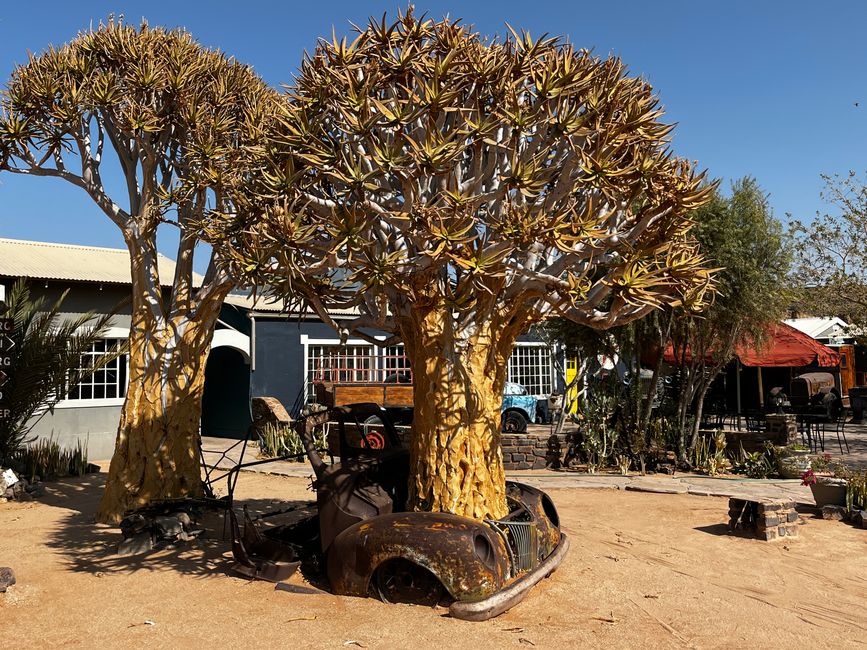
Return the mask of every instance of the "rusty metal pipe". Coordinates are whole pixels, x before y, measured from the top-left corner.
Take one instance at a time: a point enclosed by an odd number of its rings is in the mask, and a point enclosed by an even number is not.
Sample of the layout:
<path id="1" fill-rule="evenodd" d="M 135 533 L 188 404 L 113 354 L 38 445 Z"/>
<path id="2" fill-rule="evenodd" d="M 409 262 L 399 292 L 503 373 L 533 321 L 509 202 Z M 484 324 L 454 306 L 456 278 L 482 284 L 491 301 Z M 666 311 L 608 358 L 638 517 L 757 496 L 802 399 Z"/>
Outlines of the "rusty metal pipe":
<path id="1" fill-rule="evenodd" d="M 303 425 L 298 428 L 298 432 L 304 445 L 305 451 L 310 462 L 317 479 L 321 479 L 327 466 L 325 462 L 319 454 L 316 448 L 313 432 L 315 428 L 328 422 L 330 418 L 330 411 L 321 411 L 307 416 L 297 424 Z"/>

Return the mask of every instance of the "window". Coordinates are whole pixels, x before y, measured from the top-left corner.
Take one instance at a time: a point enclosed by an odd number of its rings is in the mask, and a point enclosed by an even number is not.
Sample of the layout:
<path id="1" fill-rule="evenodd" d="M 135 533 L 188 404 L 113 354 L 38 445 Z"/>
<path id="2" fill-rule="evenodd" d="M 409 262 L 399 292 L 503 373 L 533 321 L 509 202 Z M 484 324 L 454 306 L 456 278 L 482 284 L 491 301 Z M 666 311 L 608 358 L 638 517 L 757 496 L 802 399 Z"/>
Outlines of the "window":
<path id="1" fill-rule="evenodd" d="M 383 352 L 380 358 L 383 377 L 382 381 L 386 382 L 405 383 L 413 383 L 412 374 L 409 361 L 404 350 L 404 346 L 402 344 L 379 349 Z"/>
<path id="2" fill-rule="evenodd" d="M 307 363 L 305 381 L 306 401 L 316 400 L 316 385 L 324 383 L 397 383 L 408 384 L 412 383 L 412 373 L 408 359 L 405 354 L 403 345 L 381 347 L 358 343 L 341 346 L 336 342 L 320 341 L 315 344 L 305 343 Z"/>
<path id="3" fill-rule="evenodd" d="M 402 345 L 379 347 L 368 344 L 354 343 L 342 346 L 335 342 L 320 340 L 314 343 L 305 343 L 307 364 L 305 380 L 307 400 L 313 400 L 316 392 L 314 385 L 326 382 L 341 383 L 382 383 L 387 382 L 412 383 L 413 379 L 411 367 Z M 544 344 L 520 343 L 515 346 L 508 363 L 507 381 L 519 384 L 526 389 L 526 394 L 546 398 L 553 390 L 553 372 L 550 348 Z"/>
<path id="4" fill-rule="evenodd" d="M 307 362 L 307 376 L 308 382 L 322 382 L 361 383 L 374 381 L 375 370 L 372 345 L 350 345 L 343 347 L 336 345 L 312 345 L 308 347 Z"/>
<path id="5" fill-rule="evenodd" d="M 108 362 L 98 370 L 88 375 L 84 376 L 79 384 L 71 390 L 67 397 L 68 400 L 117 400 L 125 398 L 127 387 L 128 361 L 128 354 L 124 353 Z M 87 367 L 98 361 L 100 357 L 113 353 L 126 340 L 114 338 L 96 341 L 89 352 L 84 355 L 82 367 Z"/>
<path id="6" fill-rule="evenodd" d="M 540 344 L 519 344 L 515 345 L 508 363 L 507 381 L 522 385 L 526 389 L 527 394 L 539 397 L 547 397 L 552 391 L 552 370 L 550 350 L 548 346 Z"/>

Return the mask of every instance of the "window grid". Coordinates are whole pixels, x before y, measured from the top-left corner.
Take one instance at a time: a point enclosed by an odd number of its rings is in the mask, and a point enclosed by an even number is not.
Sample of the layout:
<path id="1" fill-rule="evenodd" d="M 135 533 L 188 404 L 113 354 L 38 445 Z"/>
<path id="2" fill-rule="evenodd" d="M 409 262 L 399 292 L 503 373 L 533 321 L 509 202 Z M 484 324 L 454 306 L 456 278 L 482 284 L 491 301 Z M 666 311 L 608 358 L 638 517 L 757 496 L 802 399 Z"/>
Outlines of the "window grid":
<path id="1" fill-rule="evenodd" d="M 401 383 L 412 383 L 412 373 L 408 357 L 406 356 L 403 344 L 399 344 L 394 346 L 388 346 L 381 349 L 383 354 L 380 358 L 383 371 L 383 381 L 397 381 Z"/>
<path id="2" fill-rule="evenodd" d="M 97 400 L 122 398 L 126 397 L 128 369 L 128 354 L 124 353 L 116 357 L 94 372 L 83 376 L 78 385 L 71 389 L 67 397 L 70 400 Z M 102 339 L 93 343 L 90 351 L 82 355 L 82 361 L 80 369 L 92 366 L 100 358 L 112 353 L 123 343 L 125 339 Z"/>
<path id="3" fill-rule="evenodd" d="M 550 350 L 547 346 L 523 345 L 518 344 L 514 347 L 508 363 L 508 381 L 523 385 L 529 395 L 546 396 L 552 392 L 552 378 Z"/>
<path id="4" fill-rule="evenodd" d="M 412 372 L 402 344 L 394 346 L 380 347 L 367 344 L 345 346 L 316 344 L 307 346 L 306 393 L 308 401 L 315 397 L 314 384 L 327 382 L 344 383 L 381 383 L 385 382 L 412 383 Z"/>
<path id="5" fill-rule="evenodd" d="M 380 348 L 369 344 L 341 346 L 315 344 L 307 347 L 307 372 L 306 381 L 308 399 L 314 395 L 312 384 L 326 382 L 349 383 L 380 383 L 388 380 L 395 381 L 394 375 L 400 375 L 399 382 L 412 381 L 412 372 L 402 344 Z M 552 370 L 550 349 L 543 345 L 525 345 L 519 344 L 514 347 L 508 363 L 507 380 L 524 386 L 530 395 L 547 396 L 552 392 Z"/>
<path id="6" fill-rule="evenodd" d="M 328 346 L 324 345 L 313 345 L 308 347 L 308 382 L 322 382 L 361 383 L 373 381 L 374 369 L 373 345 Z"/>

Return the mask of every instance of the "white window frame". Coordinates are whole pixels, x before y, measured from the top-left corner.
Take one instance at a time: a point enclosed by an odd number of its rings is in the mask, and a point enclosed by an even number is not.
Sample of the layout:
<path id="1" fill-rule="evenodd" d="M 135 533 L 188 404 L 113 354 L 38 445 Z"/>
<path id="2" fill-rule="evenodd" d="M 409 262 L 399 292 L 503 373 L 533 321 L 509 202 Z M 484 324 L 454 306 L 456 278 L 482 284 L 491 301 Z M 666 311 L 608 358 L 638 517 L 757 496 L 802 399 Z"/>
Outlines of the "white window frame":
<path id="1" fill-rule="evenodd" d="M 53 408 L 58 409 L 85 408 L 102 407 L 111 407 L 122 406 L 125 401 L 125 397 L 117 397 L 113 398 L 68 399 L 60 400 L 54 404 Z M 129 328 L 109 327 L 101 338 L 104 339 L 129 339 Z M 127 382 L 129 382 L 129 356 L 127 352 L 125 356 Z M 125 386 L 125 392 L 129 389 Z"/>
<path id="2" fill-rule="evenodd" d="M 538 399 L 543 398 L 547 398 L 554 389 L 556 385 L 556 373 L 553 361 L 554 352 L 549 345 L 543 342 L 516 342 L 513 346 L 512 352 L 507 363 L 507 381 L 519 384 L 526 387 L 529 395 L 533 395 Z M 520 377 L 515 377 L 512 368 L 512 359 L 516 353 L 520 348 L 544 348 L 548 350 L 548 365 L 547 372 L 541 367 L 539 375 L 542 382 L 539 388 L 544 390 L 545 386 L 544 381 L 547 375 L 547 380 L 549 389 L 547 393 L 535 393 L 531 392 L 532 387 L 527 387 L 520 379 Z"/>
<path id="3" fill-rule="evenodd" d="M 304 403 L 307 404 L 311 403 L 315 396 L 312 387 L 312 382 L 309 377 L 310 346 L 341 346 L 341 341 L 337 339 L 310 338 L 309 335 L 303 334 L 300 337 L 300 342 L 303 348 L 303 355 L 302 378 L 304 394 Z M 372 349 L 376 347 L 368 341 L 361 339 L 346 339 L 345 346 L 370 346 Z M 380 363 L 376 359 L 379 355 L 373 354 L 375 364 Z M 384 340 L 385 336 L 376 336 L 376 340 Z"/>
<path id="4" fill-rule="evenodd" d="M 309 403 L 313 396 L 311 388 L 312 383 L 309 379 L 309 352 L 310 346 L 341 346 L 340 339 L 331 339 L 311 338 L 307 335 L 302 334 L 299 339 L 303 349 L 303 381 L 305 396 L 305 403 Z M 547 398 L 557 385 L 554 358 L 555 351 L 544 342 L 516 342 L 513 347 L 512 355 L 518 347 L 548 348 L 548 384 L 550 388 L 549 394 L 534 394 L 536 398 Z M 380 346 L 375 346 L 368 341 L 361 339 L 347 339 L 346 346 L 369 346 L 374 350 L 388 350 Z M 374 353 L 375 365 L 378 370 L 384 361 L 382 353 Z M 507 381 L 512 381 L 512 372 L 510 364 L 507 360 Z M 385 340 L 385 336 L 380 335 L 375 337 L 379 341 Z"/>

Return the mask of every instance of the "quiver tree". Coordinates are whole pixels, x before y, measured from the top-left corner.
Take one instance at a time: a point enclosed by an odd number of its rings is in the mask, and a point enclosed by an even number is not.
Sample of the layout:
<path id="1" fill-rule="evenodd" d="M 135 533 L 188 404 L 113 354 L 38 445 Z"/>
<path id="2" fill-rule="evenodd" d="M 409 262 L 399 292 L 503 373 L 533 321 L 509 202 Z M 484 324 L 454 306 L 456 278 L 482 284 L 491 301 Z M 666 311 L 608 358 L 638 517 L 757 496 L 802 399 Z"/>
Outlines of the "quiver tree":
<path id="1" fill-rule="evenodd" d="M 666 148 L 670 127 L 660 122 L 661 111 L 648 83 L 627 76 L 618 59 L 601 60 L 554 39 L 533 40 L 526 34 L 486 41 L 461 23 L 416 18 L 411 11 L 392 24 L 373 21 L 352 40 L 321 42 L 301 66 L 270 149 L 270 172 L 262 178 L 256 201 L 243 209 L 267 214 L 237 263 L 267 281 L 274 294 L 305 301 L 336 328 L 365 337 L 364 327 L 385 330 L 403 343 L 415 376 L 415 409 L 411 457 L 411 502 L 416 509 L 451 512 L 481 519 L 506 514 L 504 475 L 499 439 L 500 402 L 508 358 L 516 338 L 532 324 L 557 314 L 601 329 L 636 319 L 665 303 L 699 304 L 711 281 L 689 236 L 685 212 L 701 204 L 709 190 L 687 162 L 671 157 Z M 336 325 L 328 315 L 327 307 L 355 308 L 360 315 L 348 325 Z"/>
<path id="2" fill-rule="evenodd" d="M 145 23 L 138 29 L 113 20 L 59 48 L 51 48 L 15 69 L 3 94 L 0 121 L 0 169 L 16 173 L 61 178 L 83 189 L 121 231 L 131 256 L 132 302 L 128 391 L 119 426 L 116 448 L 98 518 L 116 521 L 126 509 L 155 499 L 197 494 L 201 489 L 197 439 L 206 358 L 222 300 L 235 283 L 223 260 L 228 255 L 229 233 L 242 226 L 236 218 L 229 186 L 242 187 L 238 180 L 257 163 L 257 147 L 277 96 L 251 70 L 220 53 L 203 49 L 185 32 L 149 28 Z M 159 226 L 174 228 L 179 242 L 173 279 L 159 277 L 156 237 Z M 213 246 L 209 269 L 199 286 L 194 280 L 194 253 L 199 242 Z M 120 196 L 110 195 L 105 178 L 124 188 Z"/>

